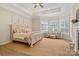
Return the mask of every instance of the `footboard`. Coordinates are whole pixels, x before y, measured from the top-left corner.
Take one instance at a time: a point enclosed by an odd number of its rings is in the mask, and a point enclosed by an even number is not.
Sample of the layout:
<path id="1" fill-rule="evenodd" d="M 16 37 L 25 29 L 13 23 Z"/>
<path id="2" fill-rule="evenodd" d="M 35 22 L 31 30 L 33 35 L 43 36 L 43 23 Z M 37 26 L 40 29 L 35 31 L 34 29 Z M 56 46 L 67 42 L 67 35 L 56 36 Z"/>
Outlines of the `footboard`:
<path id="1" fill-rule="evenodd" d="M 31 39 L 31 45 L 30 45 L 32 48 L 33 44 L 34 44 L 41 40 L 42 38 L 41 34 L 43 33 L 39 32 L 34 32 L 33 34 L 32 32 Z"/>

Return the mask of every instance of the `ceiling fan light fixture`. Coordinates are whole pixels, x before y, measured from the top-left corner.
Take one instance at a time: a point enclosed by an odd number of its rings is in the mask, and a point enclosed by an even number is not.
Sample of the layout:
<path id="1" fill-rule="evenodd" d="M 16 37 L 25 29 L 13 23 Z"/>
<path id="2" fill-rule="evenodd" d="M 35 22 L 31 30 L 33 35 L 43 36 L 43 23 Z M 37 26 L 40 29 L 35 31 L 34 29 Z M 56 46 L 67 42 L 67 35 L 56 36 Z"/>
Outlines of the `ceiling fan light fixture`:
<path id="1" fill-rule="evenodd" d="M 44 3 L 33 3 L 35 4 L 34 7 L 35 8 L 39 7 L 43 8 L 45 6 L 41 5 Z"/>

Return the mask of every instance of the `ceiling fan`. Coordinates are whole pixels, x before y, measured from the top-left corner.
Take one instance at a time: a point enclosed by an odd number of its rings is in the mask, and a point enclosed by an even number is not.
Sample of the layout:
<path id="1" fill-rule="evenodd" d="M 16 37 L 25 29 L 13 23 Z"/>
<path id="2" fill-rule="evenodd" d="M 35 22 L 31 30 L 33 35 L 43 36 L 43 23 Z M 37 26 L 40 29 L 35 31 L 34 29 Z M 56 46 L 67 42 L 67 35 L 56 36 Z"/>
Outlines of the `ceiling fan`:
<path id="1" fill-rule="evenodd" d="M 43 8 L 43 6 L 44 8 L 43 3 L 32 3 L 34 4 L 34 8 L 40 7 Z"/>

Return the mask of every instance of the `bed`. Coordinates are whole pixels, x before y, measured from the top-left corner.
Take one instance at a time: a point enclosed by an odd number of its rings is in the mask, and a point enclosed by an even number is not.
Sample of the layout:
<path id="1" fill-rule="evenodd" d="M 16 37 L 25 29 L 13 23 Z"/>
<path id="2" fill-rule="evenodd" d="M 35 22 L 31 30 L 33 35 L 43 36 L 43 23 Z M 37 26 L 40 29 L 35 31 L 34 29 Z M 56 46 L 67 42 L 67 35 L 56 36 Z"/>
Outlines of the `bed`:
<path id="1" fill-rule="evenodd" d="M 39 31 L 33 31 L 29 28 L 27 26 L 15 25 L 11 24 L 10 26 L 10 30 L 11 36 L 12 41 L 18 41 L 27 43 L 31 46 L 29 47 L 33 47 L 34 44 L 42 39 L 42 35 L 41 37 L 42 33 Z"/>

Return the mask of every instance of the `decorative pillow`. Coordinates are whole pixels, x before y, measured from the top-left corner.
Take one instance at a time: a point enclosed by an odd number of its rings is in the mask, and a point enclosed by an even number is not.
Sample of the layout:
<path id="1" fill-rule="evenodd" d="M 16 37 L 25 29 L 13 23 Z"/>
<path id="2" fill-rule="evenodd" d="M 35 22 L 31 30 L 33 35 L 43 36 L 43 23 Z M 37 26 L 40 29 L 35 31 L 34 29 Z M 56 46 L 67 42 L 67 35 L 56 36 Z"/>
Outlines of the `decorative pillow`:
<path id="1" fill-rule="evenodd" d="M 31 34 L 32 32 L 32 30 L 31 29 L 24 26 L 15 25 L 11 27 L 13 27 L 13 33 L 26 33 Z"/>
<path id="2" fill-rule="evenodd" d="M 13 33 L 16 33 L 18 31 L 14 30 L 13 29 Z"/>
<path id="3" fill-rule="evenodd" d="M 13 28 L 13 33 L 16 33 L 17 32 L 17 28 Z"/>
<path id="4" fill-rule="evenodd" d="M 12 25 L 13 34 L 14 33 L 18 32 L 17 31 L 18 26 L 16 25 Z"/>
<path id="5" fill-rule="evenodd" d="M 25 29 L 26 33 L 31 33 L 33 31 L 31 29 L 27 28 Z"/>
<path id="6" fill-rule="evenodd" d="M 22 33 L 26 33 L 25 29 L 23 27 L 22 32 Z"/>

